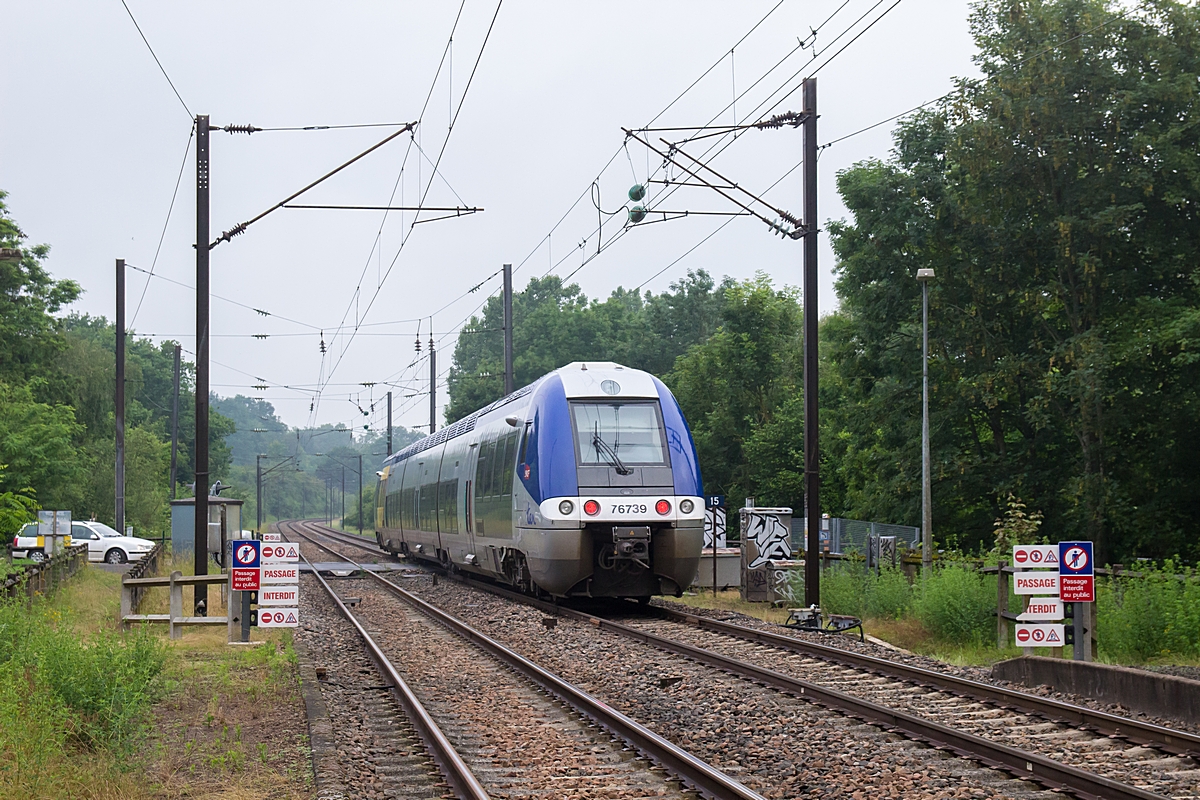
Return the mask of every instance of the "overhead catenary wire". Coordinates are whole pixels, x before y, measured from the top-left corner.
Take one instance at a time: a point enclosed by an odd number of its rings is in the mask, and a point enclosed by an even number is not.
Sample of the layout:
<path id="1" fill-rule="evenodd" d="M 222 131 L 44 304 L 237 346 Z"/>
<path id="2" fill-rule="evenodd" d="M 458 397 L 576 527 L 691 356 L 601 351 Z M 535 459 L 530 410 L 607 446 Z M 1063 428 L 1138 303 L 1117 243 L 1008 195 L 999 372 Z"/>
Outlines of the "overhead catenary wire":
<path id="1" fill-rule="evenodd" d="M 849 133 L 833 139 L 820 145 L 822 150 L 923 109 L 948 98 L 971 86 L 977 86 L 997 77 L 997 75 L 965 80 L 953 89 L 935 98 Z M 1063 41 L 1025 57 L 1009 65 L 1003 72 L 1019 67 L 1032 60 L 1062 47 L 1096 31 L 1120 19 L 1125 19 L 1124 14 L 1116 14 L 1102 22 Z"/>
<path id="2" fill-rule="evenodd" d="M 175 95 L 184 109 L 188 116 L 189 120 L 194 120 L 195 116 L 190 110 L 189 106 L 184 100 L 148 40 L 125 0 L 121 0 L 122 4 L 146 46 Z"/>
<path id="3" fill-rule="evenodd" d="M 155 277 L 155 270 L 172 214 L 183 174 L 186 167 L 191 147 L 192 140 L 195 134 L 195 125 L 193 124 L 190 130 L 184 153 L 160 236 L 148 275 L 128 327 L 132 328 L 136 321 L 150 284 L 150 278 Z"/>
<path id="4" fill-rule="evenodd" d="M 419 200 L 418 205 L 423 206 L 442 162 L 455 126 L 463 108 L 469 92 L 503 4 L 503 0 L 498 0 L 495 10 L 458 104 L 450 123 L 446 136 L 443 140 L 429 178 Z M 398 259 L 420 216 L 420 212 L 417 212 L 407 234 L 402 241 L 400 247 L 368 303 L 363 315 L 369 314 L 377 299 L 384 283 L 390 275 Z M 331 368 L 326 377 L 331 377 L 342 362 L 346 353 L 353 342 L 357 331 L 357 326 L 349 335 L 349 340 L 344 344 L 337 360 Z"/>

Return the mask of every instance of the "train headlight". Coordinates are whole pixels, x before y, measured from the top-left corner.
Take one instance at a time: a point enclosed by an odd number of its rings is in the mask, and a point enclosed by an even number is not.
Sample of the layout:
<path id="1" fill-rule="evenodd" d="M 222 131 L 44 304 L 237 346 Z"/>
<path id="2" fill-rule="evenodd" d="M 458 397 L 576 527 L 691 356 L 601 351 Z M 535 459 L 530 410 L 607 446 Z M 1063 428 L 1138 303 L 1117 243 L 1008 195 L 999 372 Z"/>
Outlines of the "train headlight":
<path id="1" fill-rule="evenodd" d="M 688 514 L 692 512 L 694 507 L 693 501 L 689 499 L 685 499 L 680 502 L 680 511 L 683 513 Z"/>
<path id="2" fill-rule="evenodd" d="M 667 500 L 663 499 L 656 502 L 655 509 L 659 515 L 665 515 L 669 513 L 671 509 L 671 505 Z"/>
<path id="3" fill-rule="evenodd" d="M 587 500 L 583 506 L 584 513 L 590 516 L 596 516 L 600 511 L 600 504 L 594 500 Z"/>
<path id="4" fill-rule="evenodd" d="M 574 507 L 572 502 L 568 500 L 562 500 L 559 505 L 559 509 L 560 513 L 564 515 L 568 515 L 572 513 Z"/>

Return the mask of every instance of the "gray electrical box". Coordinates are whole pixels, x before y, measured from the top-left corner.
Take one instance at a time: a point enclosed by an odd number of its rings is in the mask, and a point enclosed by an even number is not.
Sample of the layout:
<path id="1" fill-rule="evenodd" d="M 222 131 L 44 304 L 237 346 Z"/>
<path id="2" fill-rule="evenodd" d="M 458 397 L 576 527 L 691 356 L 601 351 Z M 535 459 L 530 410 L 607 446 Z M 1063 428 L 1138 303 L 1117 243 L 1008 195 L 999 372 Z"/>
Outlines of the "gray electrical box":
<path id="1" fill-rule="evenodd" d="M 214 496 L 210 496 L 208 503 L 208 523 L 207 548 L 210 554 L 216 555 L 222 552 L 223 541 L 237 538 L 241 529 L 241 511 L 244 501 L 239 499 Z M 195 544 L 195 502 L 193 498 L 186 498 L 171 501 L 171 532 L 172 552 L 176 554 L 193 553 Z"/>

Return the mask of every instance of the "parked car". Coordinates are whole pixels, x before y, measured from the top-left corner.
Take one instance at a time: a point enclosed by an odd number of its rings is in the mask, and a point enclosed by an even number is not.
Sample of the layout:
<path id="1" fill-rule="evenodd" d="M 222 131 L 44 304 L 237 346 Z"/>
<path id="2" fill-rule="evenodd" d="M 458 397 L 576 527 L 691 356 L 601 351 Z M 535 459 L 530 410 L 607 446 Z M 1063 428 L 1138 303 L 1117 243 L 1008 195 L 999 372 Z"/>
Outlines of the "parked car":
<path id="1" fill-rule="evenodd" d="M 140 559 L 153 548 L 155 542 L 135 537 L 125 536 L 103 523 L 92 521 L 73 521 L 68 546 L 85 542 L 89 545 L 88 556 L 90 561 L 119 564 Z M 45 560 L 44 550 L 39 546 L 37 534 L 37 523 L 30 523 L 13 539 L 13 555 L 18 558 L 27 557 L 36 562 Z"/>
<path id="2" fill-rule="evenodd" d="M 139 560 L 153 548 L 155 543 L 149 540 L 124 535 L 103 523 L 92 521 L 72 522 L 72 544 L 88 543 L 89 547 L 89 561 L 116 564 Z"/>
<path id="3" fill-rule="evenodd" d="M 25 525 L 13 541 L 13 557 L 18 558 L 28 558 L 38 563 L 46 559 L 43 542 L 38 535 L 38 523 L 34 522 Z M 70 546 L 69 537 L 65 545 Z"/>

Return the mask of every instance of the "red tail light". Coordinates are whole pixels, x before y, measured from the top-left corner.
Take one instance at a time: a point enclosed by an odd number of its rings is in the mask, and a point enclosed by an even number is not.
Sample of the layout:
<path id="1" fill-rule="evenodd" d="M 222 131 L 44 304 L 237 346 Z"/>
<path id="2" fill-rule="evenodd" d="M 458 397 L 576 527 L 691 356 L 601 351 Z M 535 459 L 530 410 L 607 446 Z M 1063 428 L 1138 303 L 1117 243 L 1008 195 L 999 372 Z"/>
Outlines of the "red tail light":
<path id="1" fill-rule="evenodd" d="M 661 515 L 665 515 L 669 513 L 671 509 L 671 504 L 665 499 L 657 502 L 655 506 L 656 512 Z"/>
<path id="2" fill-rule="evenodd" d="M 583 506 L 584 513 L 590 516 L 596 516 L 600 511 L 600 504 L 594 500 L 587 500 Z"/>

